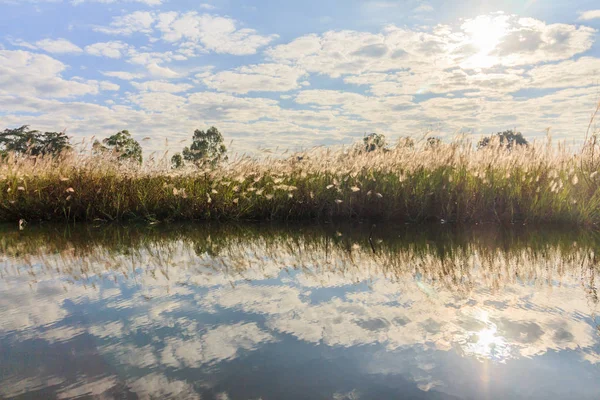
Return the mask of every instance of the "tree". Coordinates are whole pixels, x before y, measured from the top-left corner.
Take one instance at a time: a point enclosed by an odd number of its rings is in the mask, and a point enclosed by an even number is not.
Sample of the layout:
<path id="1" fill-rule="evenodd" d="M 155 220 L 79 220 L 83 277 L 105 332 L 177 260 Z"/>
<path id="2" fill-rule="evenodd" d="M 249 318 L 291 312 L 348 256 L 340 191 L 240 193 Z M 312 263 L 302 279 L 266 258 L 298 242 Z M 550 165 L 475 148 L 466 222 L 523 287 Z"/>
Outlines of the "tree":
<path id="1" fill-rule="evenodd" d="M 134 160 L 141 164 L 143 159 L 142 154 L 142 149 L 140 145 L 131 135 L 128 130 L 122 130 L 107 138 L 103 139 L 101 143 L 97 140 L 93 143 L 93 148 L 96 153 L 112 152 L 112 153 L 117 155 L 119 160 Z"/>
<path id="2" fill-rule="evenodd" d="M 374 133 L 370 133 L 363 138 L 363 150 L 366 152 L 370 152 L 382 149 L 385 147 L 386 143 L 385 136 L 381 134 Z"/>
<path id="3" fill-rule="evenodd" d="M 0 151 L 4 154 L 11 152 L 36 156 L 41 155 L 57 155 L 67 150 L 71 149 L 68 136 L 63 132 L 42 132 L 35 130 L 30 130 L 28 125 L 24 125 L 14 129 L 6 129 L 0 133 Z"/>
<path id="4" fill-rule="evenodd" d="M 413 148 L 415 143 L 414 142 L 413 138 L 409 137 L 410 136 L 407 136 L 399 138 L 398 143 L 398 147 L 411 148 Z"/>
<path id="5" fill-rule="evenodd" d="M 171 164 L 173 169 L 178 169 L 183 167 L 184 165 L 184 161 L 181 153 L 177 153 L 173 155 L 171 159 Z"/>
<path id="6" fill-rule="evenodd" d="M 214 166 L 220 162 L 227 159 L 226 155 L 227 149 L 223 142 L 223 137 L 216 127 L 210 127 L 207 131 L 195 130 L 193 134 L 191 146 L 183 149 L 182 153 L 184 161 L 189 161 L 198 166 L 208 164 Z"/>
<path id="7" fill-rule="evenodd" d="M 480 140 L 478 144 L 478 148 L 483 148 L 487 146 L 496 140 L 500 147 L 504 147 L 509 150 L 513 148 L 513 146 L 527 146 L 529 143 L 523 136 L 520 132 L 516 132 L 513 130 L 507 130 L 484 138 Z"/>
<path id="8" fill-rule="evenodd" d="M 429 148 L 436 148 L 440 146 L 442 142 L 440 138 L 436 137 L 428 137 L 426 142 L 426 146 Z"/>

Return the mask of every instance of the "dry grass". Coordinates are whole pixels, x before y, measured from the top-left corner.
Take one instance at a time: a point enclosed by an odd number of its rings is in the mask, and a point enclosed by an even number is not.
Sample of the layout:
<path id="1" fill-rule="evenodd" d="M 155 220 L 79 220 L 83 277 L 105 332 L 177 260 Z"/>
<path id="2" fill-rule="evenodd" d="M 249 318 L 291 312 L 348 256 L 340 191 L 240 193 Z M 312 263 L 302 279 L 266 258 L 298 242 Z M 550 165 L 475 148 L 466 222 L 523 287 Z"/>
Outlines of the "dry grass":
<path id="1" fill-rule="evenodd" d="M 166 160 L 151 161 L 141 166 L 119 163 L 107 157 L 101 158 L 87 154 L 66 155 L 57 159 L 10 157 L 0 164 L 0 221 L 37 220 L 89 221 L 98 220 L 232 220 L 377 219 L 416 222 L 435 220 L 462 223 L 488 222 L 527 223 L 549 222 L 594 225 L 600 223 L 600 164 L 595 153 L 596 142 L 589 140 L 586 148 L 578 154 L 546 141 L 510 151 L 496 145 L 478 151 L 472 143 L 459 140 L 431 148 L 424 144 L 411 147 L 399 145 L 388 150 L 361 154 L 349 149 L 316 149 L 284 159 L 263 159 L 239 158 L 215 169 L 170 171 Z"/>

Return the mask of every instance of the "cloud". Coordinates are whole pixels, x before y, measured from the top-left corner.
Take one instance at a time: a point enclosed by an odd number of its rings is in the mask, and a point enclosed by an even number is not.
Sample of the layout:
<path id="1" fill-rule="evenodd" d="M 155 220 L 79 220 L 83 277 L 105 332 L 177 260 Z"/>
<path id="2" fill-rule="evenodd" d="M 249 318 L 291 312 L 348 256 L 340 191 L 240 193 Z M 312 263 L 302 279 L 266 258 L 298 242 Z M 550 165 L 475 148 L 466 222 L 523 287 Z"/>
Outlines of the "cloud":
<path id="1" fill-rule="evenodd" d="M 163 4 L 165 0 L 70 0 L 72 4 L 77 5 L 90 2 L 96 2 L 108 4 L 128 2 L 145 4 L 148 6 L 157 6 Z M 55 1 L 53 0 L 44 0 L 47 1 Z M 63 0 L 56 0 L 61 1 Z M 30 0 L 33 1 L 35 0 Z"/>
<path id="2" fill-rule="evenodd" d="M 146 81 L 141 83 L 133 82 L 132 81 L 132 85 L 139 90 L 143 91 L 158 92 L 176 93 L 188 91 L 195 86 L 183 83 L 177 84 L 161 81 Z"/>
<path id="3" fill-rule="evenodd" d="M 102 397 L 101 395 L 118 384 L 117 376 L 109 376 L 95 380 L 83 376 L 79 381 L 63 388 L 58 392 L 57 399 L 67 399 L 85 396 Z"/>
<path id="4" fill-rule="evenodd" d="M 209 330 L 199 339 L 183 340 L 175 338 L 165 339 L 166 345 L 161 354 L 161 362 L 168 366 L 178 368 L 190 367 L 197 368 L 205 364 L 212 364 L 226 360 L 231 360 L 237 357 L 241 351 L 251 351 L 256 349 L 260 344 L 275 341 L 274 337 L 269 333 L 260 329 L 256 323 L 239 323 L 231 325 L 220 325 Z"/>
<path id="5" fill-rule="evenodd" d="M 45 39 L 36 42 L 35 45 L 39 48 L 47 52 L 52 53 L 61 54 L 76 53 L 80 53 L 84 51 L 79 47 L 69 41 L 65 39 Z"/>
<path id="6" fill-rule="evenodd" d="M 275 35 L 262 36 L 252 29 L 246 28 L 238 29 L 236 21 L 230 18 L 192 12 L 182 13 L 171 12 L 159 14 L 156 28 L 162 33 L 162 39 L 168 42 L 189 41 L 200 44 L 203 49 L 219 53 L 238 55 L 256 54 L 257 49 L 268 44 L 279 36 Z"/>
<path id="7" fill-rule="evenodd" d="M 184 381 L 170 379 L 161 374 L 155 372 L 131 381 L 128 385 L 129 389 L 143 399 L 176 399 L 199 400 L 200 396 L 195 391 L 194 386 Z"/>
<path id="8" fill-rule="evenodd" d="M 213 74 L 200 74 L 199 76 L 207 87 L 221 91 L 242 94 L 255 91 L 269 91 L 284 92 L 299 88 L 298 80 L 307 73 L 299 68 L 278 64 L 260 64 L 240 67 L 230 71 L 224 71 Z"/>
<path id="9" fill-rule="evenodd" d="M 413 28 L 388 25 L 379 31 L 341 30 L 301 36 L 259 52 L 277 37 L 255 31 L 228 17 L 192 12 L 164 12 L 152 10 L 128 13 L 114 18 L 106 26 L 93 28 L 99 33 L 124 36 L 81 47 L 86 54 L 108 59 L 100 60 L 79 56 L 71 67 L 51 57 L 43 66 L 41 55 L 33 51 L 68 51 L 75 54 L 82 49 L 64 39 L 49 38 L 37 41 L 8 40 L 8 45 L 25 47 L 28 59 L 14 65 L 5 61 L 0 67 L 6 73 L 0 77 L 0 102 L 4 107 L 3 122 L 19 124 L 23 112 L 33 113 L 29 120 L 44 126 L 61 125 L 82 135 L 90 134 L 92 124 L 100 131 L 128 123 L 131 129 L 161 136 L 167 128 L 186 132 L 196 124 L 214 123 L 234 140 L 234 151 L 252 151 L 259 143 L 292 148 L 330 143 L 350 143 L 368 130 L 380 130 L 391 140 L 403 134 L 419 135 L 426 129 L 438 130 L 440 136 L 463 130 L 473 130 L 477 134 L 519 124 L 527 137 L 539 136 L 551 125 L 556 138 L 578 137 L 586 129 L 594 100 L 594 78 L 598 73 L 598 59 L 589 49 L 597 32 L 589 27 L 564 24 L 548 24 L 539 20 L 498 13 L 458 21 L 452 24 Z M 128 81 L 146 81 L 122 85 L 97 79 L 89 62 L 102 62 L 103 76 Z M 86 103 L 72 100 L 83 95 L 101 95 L 103 91 L 117 91 L 118 95 Z M 215 53 L 256 56 L 234 60 Z M 529 97 L 523 95 L 529 89 L 544 89 Z M 60 103 L 47 100 L 60 98 L 71 99 Z M 209 63 L 220 67 L 197 67 Z M 135 34 L 136 47 L 129 43 Z M 202 92 L 191 93 L 195 86 Z"/>
<path id="10" fill-rule="evenodd" d="M 106 71 L 101 73 L 106 76 L 113 77 L 124 80 L 131 80 L 140 79 L 144 77 L 144 75 L 143 74 L 139 74 L 123 71 Z"/>
<path id="11" fill-rule="evenodd" d="M 162 67 L 160 66 L 156 63 L 152 63 L 147 66 L 148 71 L 151 75 L 156 77 L 163 78 L 174 78 L 179 76 L 179 74 L 171 69 L 167 67 Z"/>
<path id="12" fill-rule="evenodd" d="M 434 8 L 430 5 L 425 3 L 416 7 L 413 11 L 416 13 L 426 13 L 433 12 L 434 10 Z"/>
<path id="13" fill-rule="evenodd" d="M 165 12 L 161 13 L 137 11 L 123 16 L 115 17 L 108 27 L 94 27 L 96 31 L 108 34 L 121 35 L 130 35 L 134 33 L 143 33 L 149 35 L 153 33 L 159 34 L 162 40 L 168 43 L 175 43 L 188 52 L 188 56 L 206 52 L 213 52 L 221 54 L 246 55 L 255 54 L 259 48 L 265 46 L 278 37 L 277 35 L 260 35 L 256 30 L 248 28 L 238 29 L 236 20 L 226 17 L 208 14 L 200 14 L 196 12 Z"/>
<path id="14" fill-rule="evenodd" d="M 583 20 L 585 21 L 589 20 L 598 19 L 600 18 L 600 9 L 596 9 L 598 10 L 590 10 L 583 12 L 580 13 L 579 20 Z"/>
<path id="15" fill-rule="evenodd" d="M 0 93 L 7 94 L 33 95 L 43 97 L 73 97 L 88 94 L 96 94 L 99 90 L 97 83 L 80 80 L 66 80 L 61 77 L 61 73 L 67 69 L 66 65 L 59 61 L 48 56 L 19 50 L 15 51 L 5 50 L 0 50 Z"/>
<path id="16" fill-rule="evenodd" d="M 111 58 L 116 59 L 120 58 L 129 50 L 130 46 L 127 44 L 120 41 L 111 41 L 109 42 L 99 42 L 85 47 L 85 51 L 89 54 L 94 56 Z"/>
<path id="17" fill-rule="evenodd" d="M 152 33 L 152 26 L 155 21 L 155 18 L 153 13 L 145 11 L 138 11 L 122 16 L 115 17 L 108 27 L 102 27 L 98 26 L 93 28 L 94 31 L 116 35 L 130 35 L 134 33 L 143 33 L 148 34 Z"/>
<path id="18" fill-rule="evenodd" d="M 482 16 L 465 21 L 458 27 L 440 25 L 430 30 L 410 30 L 389 25 L 379 33 L 351 31 L 330 31 L 320 35 L 306 35 L 286 44 L 276 46 L 267 50 L 266 54 L 275 62 L 297 66 L 310 72 L 328 75 L 335 78 L 345 75 L 358 75 L 371 72 L 384 72 L 403 69 L 419 72 L 421 68 L 429 68 L 434 64 L 439 72 L 449 68 L 482 69 L 498 66 L 511 67 L 566 59 L 590 49 L 596 31 L 588 27 L 560 24 L 548 25 L 538 20 L 500 14 L 501 15 Z M 493 33 L 482 36 L 485 29 Z"/>
<path id="19" fill-rule="evenodd" d="M 130 2 L 131 3 L 138 3 L 145 4 L 149 6 L 155 6 L 163 4 L 165 0 L 0 0 L 0 4 L 4 3 L 7 4 L 32 3 L 32 4 L 39 3 L 69 3 L 76 6 L 86 3 L 97 3 L 110 4 Z"/>
<path id="20" fill-rule="evenodd" d="M 576 60 L 568 60 L 553 64 L 548 64 L 531 69 L 527 74 L 531 79 L 530 83 L 525 85 L 525 87 L 546 88 L 557 88 L 580 87 L 595 85 L 599 83 L 598 78 L 600 75 L 600 59 L 593 57 L 583 57 Z"/>

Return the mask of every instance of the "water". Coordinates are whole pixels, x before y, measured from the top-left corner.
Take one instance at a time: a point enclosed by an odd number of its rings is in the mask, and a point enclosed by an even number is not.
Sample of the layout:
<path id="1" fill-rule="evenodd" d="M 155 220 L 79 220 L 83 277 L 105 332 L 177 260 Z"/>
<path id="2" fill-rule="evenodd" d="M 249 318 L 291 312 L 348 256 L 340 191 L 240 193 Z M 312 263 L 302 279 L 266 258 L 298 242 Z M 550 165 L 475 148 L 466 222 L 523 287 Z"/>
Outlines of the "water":
<path id="1" fill-rule="evenodd" d="M 485 226 L 459 231 L 450 227 L 356 226 L 175 225 L 134 226 L 55 226 L 0 229 L 0 398 L 205 399 L 596 399 L 600 398 L 600 349 L 597 287 L 598 263 L 593 252 L 600 243 L 598 235 L 559 228 L 507 230 Z"/>

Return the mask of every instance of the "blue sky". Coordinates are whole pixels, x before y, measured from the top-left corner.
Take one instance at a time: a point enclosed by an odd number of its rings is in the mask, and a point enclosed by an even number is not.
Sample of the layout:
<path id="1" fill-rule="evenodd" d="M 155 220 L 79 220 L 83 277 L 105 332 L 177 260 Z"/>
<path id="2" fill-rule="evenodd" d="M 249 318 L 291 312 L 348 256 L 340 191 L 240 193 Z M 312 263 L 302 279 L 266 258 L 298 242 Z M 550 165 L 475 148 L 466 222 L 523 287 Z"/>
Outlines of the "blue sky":
<path id="1" fill-rule="evenodd" d="M 151 137 L 143 142 L 148 151 L 169 148 L 176 151 L 181 141 L 190 137 L 194 129 L 217 126 L 238 152 L 252 152 L 262 147 L 286 149 L 349 143 L 372 131 L 383 133 L 392 141 L 401 136 L 420 137 L 426 133 L 449 138 L 458 133 L 479 135 L 515 127 L 530 138 L 545 137 L 548 127 L 555 138 L 577 143 L 583 139 L 590 115 L 600 97 L 600 47 L 598 40 L 600 8 L 596 1 L 472 1 L 458 2 L 411 0 L 337 1 L 305 1 L 161 0 L 0 0 L 0 128 L 29 124 L 35 129 L 65 130 L 77 140 L 128 129 L 139 139 Z"/>

